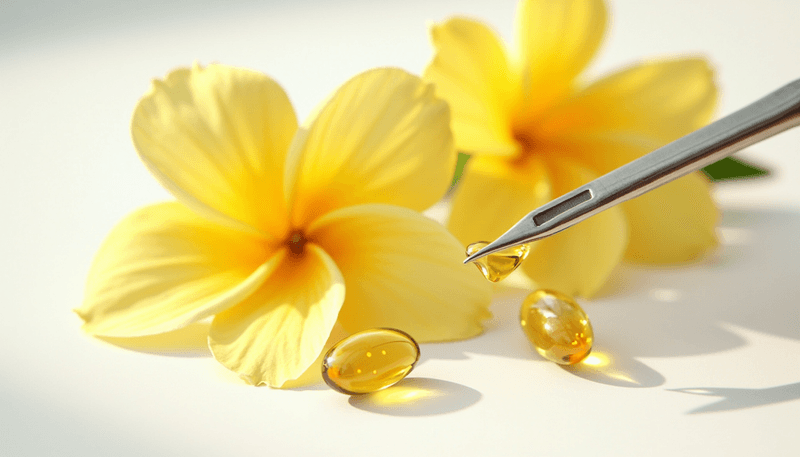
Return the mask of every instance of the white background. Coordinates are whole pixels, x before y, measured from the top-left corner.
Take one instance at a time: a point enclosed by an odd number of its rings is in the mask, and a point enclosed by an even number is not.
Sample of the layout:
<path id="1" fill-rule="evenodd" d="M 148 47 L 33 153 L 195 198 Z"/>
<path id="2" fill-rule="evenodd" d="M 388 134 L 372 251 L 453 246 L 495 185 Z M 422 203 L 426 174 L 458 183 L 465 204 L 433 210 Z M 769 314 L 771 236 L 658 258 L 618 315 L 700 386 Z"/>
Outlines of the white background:
<path id="1" fill-rule="evenodd" d="M 83 283 L 94 252 L 114 224 L 136 207 L 171 198 L 142 167 L 130 142 L 129 121 L 134 105 L 153 79 L 178 66 L 216 61 L 260 70 L 280 81 L 302 118 L 332 90 L 354 74 L 375 66 L 392 65 L 420 74 L 431 53 L 424 24 L 458 13 L 482 18 L 510 40 L 515 8 L 514 1 L 295 1 L 141 0 L 137 2 L 6 0 L 0 4 L 0 241 L 2 298 L 0 324 L 0 456 L 323 455 L 797 455 L 797 429 L 800 419 L 800 284 L 797 263 L 800 253 L 800 130 L 785 133 L 740 154 L 774 170 L 771 179 L 718 186 L 716 194 L 724 212 L 720 228 L 724 247 L 701 263 L 674 269 L 619 268 L 604 297 L 583 304 L 594 324 L 597 352 L 612 361 L 608 366 L 565 369 L 538 358 L 518 328 L 516 313 L 525 291 L 507 290 L 496 295 L 485 335 L 460 343 L 424 345 L 422 360 L 407 382 L 387 396 L 349 398 L 321 386 L 291 392 L 247 386 L 215 362 L 203 345 L 202 330 L 187 333 L 187 342 L 163 353 L 123 348 L 83 335 L 72 309 L 81 303 Z M 720 116 L 730 112 L 800 76 L 800 1 L 656 1 L 618 0 L 611 5 L 611 32 L 589 73 L 595 76 L 645 57 L 704 54 L 714 63 L 721 89 Z M 405 395 L 416 401 L 388 403 Z"/>

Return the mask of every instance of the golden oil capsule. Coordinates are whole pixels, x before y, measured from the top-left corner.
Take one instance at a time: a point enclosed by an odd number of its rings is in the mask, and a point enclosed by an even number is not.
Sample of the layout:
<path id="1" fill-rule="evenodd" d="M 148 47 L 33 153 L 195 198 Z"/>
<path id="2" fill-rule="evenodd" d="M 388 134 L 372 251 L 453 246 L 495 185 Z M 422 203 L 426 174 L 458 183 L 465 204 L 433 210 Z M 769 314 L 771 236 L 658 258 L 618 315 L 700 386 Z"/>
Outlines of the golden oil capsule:
<path id="1" fill-rule="evenodd" d="M 528 245 L 519 245 L 484 257 L 473 262 L 478 268 L 487 280 L 494 282 L 498 282 L 504 279 L 512 273 L 525 259 L 529 253 L 529 249 Z M 480 241 L 468 245 L 466 252 L 468 256 L 473 254 L 489 244 L 488 242 Z"/>
<path id="2" fill-rule="evenodd" d="M 326 383 L 335 390 L 348 395 L 374 392 L 392 386 L 411 372 L 419 358 L 420 352 L 418 344 L 411 336 L 399 330 L 386 328 L 378 328 L 364 331 L 354 334 L 337 343 L 326 353 L 322 363 L 322 376 Z"/>
<path id="3" fill-rule="evenodd" d="M 580 362 L 591 352 L 593 340 L 593 332 L 590 321 L 585 313 L 573 298 L 558 292 L 547 290 L 537 290 L 529 295 L 523 302 L 520 313 L 520 323 L 525 333 L 540 354 L 547 359 L 560 364 L 569 365 Z"/>

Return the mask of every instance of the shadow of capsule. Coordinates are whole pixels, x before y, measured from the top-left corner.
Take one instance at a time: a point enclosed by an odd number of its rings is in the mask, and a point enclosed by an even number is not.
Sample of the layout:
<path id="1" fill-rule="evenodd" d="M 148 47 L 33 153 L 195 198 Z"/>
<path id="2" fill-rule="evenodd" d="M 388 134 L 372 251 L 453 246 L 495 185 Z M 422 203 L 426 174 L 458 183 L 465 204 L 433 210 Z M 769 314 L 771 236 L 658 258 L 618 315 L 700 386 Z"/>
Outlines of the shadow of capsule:
<path id="1" fill-rule="evenodd" d="M 369 412 L 394 416 L 426 416 L 444 414 L 464 409 L 473 405 L 479 401 L 482 396 L 480 392 L 466 386 L 452 382 L 428 378 L 407 378 L 386 389 L 368 394 L 351 396 L 348 401 L 353 407 Z"/>
<path id="2" fill-rule="evenodd" d="M 611 352 L 601 349 L 595 349 L 581 362 L 574 365 L 562 366 L 564 370 L 587 380 L 617 387 L 638 388 L 656 387 L 664 383 L 665 379 L 661 374 L 644 364 L 632 358 L 624 358 L 617 356 L 612 356 Z"/>

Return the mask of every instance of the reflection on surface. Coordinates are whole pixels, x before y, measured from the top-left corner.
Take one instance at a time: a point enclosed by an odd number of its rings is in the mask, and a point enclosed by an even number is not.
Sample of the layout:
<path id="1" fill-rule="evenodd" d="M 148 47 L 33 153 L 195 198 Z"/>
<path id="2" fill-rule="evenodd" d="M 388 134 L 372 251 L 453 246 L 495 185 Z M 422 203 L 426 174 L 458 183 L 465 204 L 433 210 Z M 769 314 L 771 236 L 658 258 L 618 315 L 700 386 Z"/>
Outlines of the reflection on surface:
<path id="1" fill-rule="evenodd" d="M 581 363 L 584 365 L 591 367 L 596 368 L 604 367 L 610 364 L 610 358 L 606 355 L 597 351 L 586 357 Z"/>
<path id="2" fill-rule="evenodd" d="M 594 349 L 591 354 L 578 364 L 561 367 L 567 371 L 575 375 L 594 382 L 621 387 L 654 387 L 664 383 L 664 377 L 654 370 L 642 363 L 630 358 L 626 359 L 612 356 L 610 352 L 602 349 Z"/>
<path id="3" fill-rule="evenodd" d="M 174 331 L 161 334 L 127 338 L 117 337 L 96 337 L 99 339 L 116 346 L 140 352 L 162 355 L 185 357 L 211 357 L 207 341 L 210 323 L 196 323 Z"/>
<path id="4" fill-rule="evenodd" d="M 691 410 L 686 414 L 695 414 L 738 410 L 781 403 L 800 399 L 800 382 L 796 383 L 761 389 L 735 388 L 696 388 L 668 389 L 671 391 L 703 396 L 722 397 L 719 401 Z"/>
<path id="5" fill-rule="evenodd" d="M 423 416 L 443 414 L 464 409 L 478 402 L 481 397 L 480 392 L 457 383 L 428 378 L 406 378 L 395 385 L 384 390 L 368 394 L 350 396 L 349 403 L 354 407 L 367 411 L 381 414 L 397 416 Z"/>
<path id="6" fill-rule="evenodd" d="M 746 245 L 751 243 L 754 235 L 753 231 L 745 228 L 726 226 L 722 226 L 718 230 L 722 244 L 730 246 L 739 245 Z"/>
<path id="7" fill-rule="evenodd" d="M 677 302 L 681 298 L 681 294 L 679 290 L 670 288 L 655 288 L 650 290 L 648 294 L 651 299 L 658 301 L 668 303 L 673 302 Z"/>

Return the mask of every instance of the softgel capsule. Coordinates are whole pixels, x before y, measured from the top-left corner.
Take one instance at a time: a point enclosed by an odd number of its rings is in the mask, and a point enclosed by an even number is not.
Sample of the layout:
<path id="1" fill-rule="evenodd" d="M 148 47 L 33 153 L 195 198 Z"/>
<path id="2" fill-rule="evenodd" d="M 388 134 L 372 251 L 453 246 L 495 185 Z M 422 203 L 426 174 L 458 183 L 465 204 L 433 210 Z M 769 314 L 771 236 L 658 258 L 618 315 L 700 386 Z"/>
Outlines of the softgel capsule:
<path id="1" fill-rule="evenodd" d="M 419 346 L 413 338 L 406 333 L 395 329 L 379 328 L 364 331 L 351 335 L 334 345 L 324 356 L 322 364 L 322 376 L 326 383 L 335 390 L 348 395 L 369 393 L 387 388 L 401 380 L 411 372 L 419 358 L 420 353 Z"/>
<path id="2" fill-rule="evenodd" d="M 537 290 L 529 295 L 523 302 L 520 312 L 520 323 L 526 335 L 541 356 L 558 364 L 569 365 L 580 362 L 591 352 L 593 340 L 593 332 L 591 324 L 586 314 L 572 297 L 555 291 L 545 290 Z"/>

